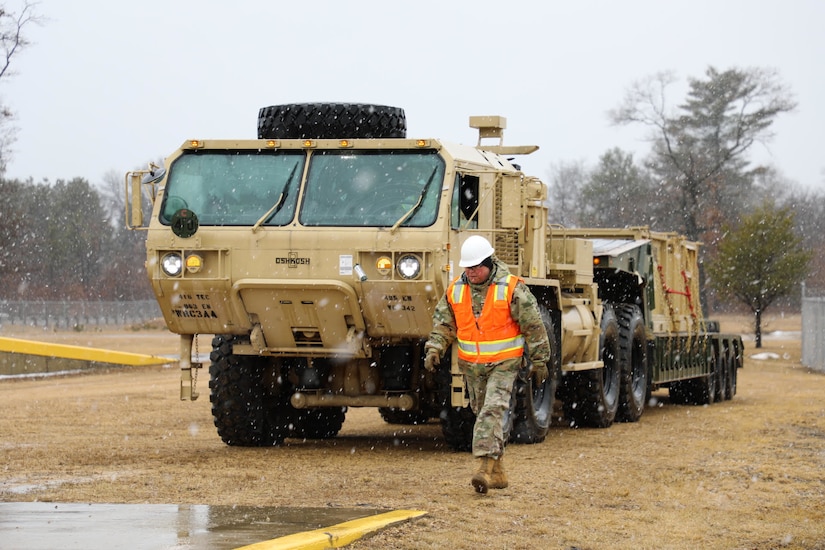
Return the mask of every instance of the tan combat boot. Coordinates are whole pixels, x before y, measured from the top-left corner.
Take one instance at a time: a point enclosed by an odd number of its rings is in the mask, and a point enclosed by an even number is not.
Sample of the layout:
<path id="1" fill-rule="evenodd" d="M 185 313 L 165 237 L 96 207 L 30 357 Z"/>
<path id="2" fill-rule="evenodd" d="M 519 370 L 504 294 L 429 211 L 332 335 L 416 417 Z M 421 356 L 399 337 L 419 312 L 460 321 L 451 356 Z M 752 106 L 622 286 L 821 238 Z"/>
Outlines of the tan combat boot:
<path id="1" fill-rule="evenodd" d="M 508 480 L 503 468 L 503 456 L 498 458 L 498 460 L 492 459 L 494 465 L 492 469 L 491 480 L 489 487 L 493 489 L 503 489 L 508 487 Z"/>
<path id="2" fill-rule="evenodd" d="M 491 484 L 492 470 L 496 461 L 489 457 L 480 457 L 478 460 L 478 469 L 471 479 L 471 483 L 472 485 L 478 493 L 486 494 Z"/>

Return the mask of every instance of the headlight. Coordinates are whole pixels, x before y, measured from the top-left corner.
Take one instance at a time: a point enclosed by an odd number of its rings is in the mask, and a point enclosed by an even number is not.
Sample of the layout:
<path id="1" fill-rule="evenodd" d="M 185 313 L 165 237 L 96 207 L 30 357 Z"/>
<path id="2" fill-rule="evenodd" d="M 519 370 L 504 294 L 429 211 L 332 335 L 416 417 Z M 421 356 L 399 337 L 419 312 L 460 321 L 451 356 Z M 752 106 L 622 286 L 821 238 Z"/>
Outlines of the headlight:
<path id="1" fill-rule="evenodd" d="M 162 257 L 161 262 L 162 271 L 168 276 L 173 277 L 178 277 L 181 273 L 183 264 L 182 259 L 179 253 L 169 253 Z"/>
<path id="2" fill-rule="evenodd" d="M 397 261 L 397 270 L 401 277 L 407 279 L 413 279 L 419 276 L 421 269 L 421 264 L 419 259 L 413 255 L 404 255 Z"/>

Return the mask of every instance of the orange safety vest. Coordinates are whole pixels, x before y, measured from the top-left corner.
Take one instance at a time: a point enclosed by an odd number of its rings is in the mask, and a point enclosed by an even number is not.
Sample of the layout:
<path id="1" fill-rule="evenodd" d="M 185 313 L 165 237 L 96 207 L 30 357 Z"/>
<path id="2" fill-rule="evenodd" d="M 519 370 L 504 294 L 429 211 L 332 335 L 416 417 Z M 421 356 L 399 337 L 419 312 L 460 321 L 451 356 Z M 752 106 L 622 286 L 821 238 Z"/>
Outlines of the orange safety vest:
<path id="1" fill-rule="evenodd" d="M 489 286 L 480 317 L 476 318 L 473 312 L 472 298 L 469 284 L 460 277 L 454 280 L 447 290 L 447 298 L 452 308 L 456 323 L 457 333 L 458 357 L 463 360 L 475 363 L 487 363 L 521 357 L 524 351 L 524 339 L 517 323 L 512 319 L 509 305 L 515 288 L 520 279 L 508 273 L 507 277 L 496 278 Z"/>

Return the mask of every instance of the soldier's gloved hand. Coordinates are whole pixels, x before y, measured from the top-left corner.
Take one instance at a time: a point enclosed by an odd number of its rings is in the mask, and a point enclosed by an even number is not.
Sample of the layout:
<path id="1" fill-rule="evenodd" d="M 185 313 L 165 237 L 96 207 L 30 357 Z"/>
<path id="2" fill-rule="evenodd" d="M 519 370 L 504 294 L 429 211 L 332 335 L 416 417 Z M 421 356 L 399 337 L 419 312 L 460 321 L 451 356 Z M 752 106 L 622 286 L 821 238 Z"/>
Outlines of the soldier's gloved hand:
<path id="1" fill-rule="evenodd" d="M 547 366 L 543 363 L 537 362 L 531 364 L 530 374 L 532 378 L 534 386 L 537 387 L 543 384 L 548 377 L 549 373 Z"/>
<path id="2" fill-rule="evenodd" d="M 424 366 L 426 370 L 431 372 L 435 372 L 437 366 L 440 361 L 439 355 L 437 350 L 433 348 L 426 349 L 427 350 L 424 362 Z"/>

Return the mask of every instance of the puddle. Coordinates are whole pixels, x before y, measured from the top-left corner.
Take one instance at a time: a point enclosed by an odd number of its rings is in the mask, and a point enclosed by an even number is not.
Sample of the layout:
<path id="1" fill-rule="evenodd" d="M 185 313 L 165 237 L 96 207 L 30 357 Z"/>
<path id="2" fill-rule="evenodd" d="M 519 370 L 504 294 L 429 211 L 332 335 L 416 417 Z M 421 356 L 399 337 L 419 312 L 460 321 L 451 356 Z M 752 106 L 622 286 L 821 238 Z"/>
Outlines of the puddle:
<path id="1" fill-rule="evenodd" d="M 231 549 L 299 532 L 317 529 L 352 520 L 387 512 L 379 509 L 325 508 L 300 508 L 233 506 L 134 504 L 92 504 L 28 502 L 24 503 L 0 503 L 0 545 L 3 549 L 52 550 L 128 548 L 134 550 L 186 549 L 213 550 Z"/>

